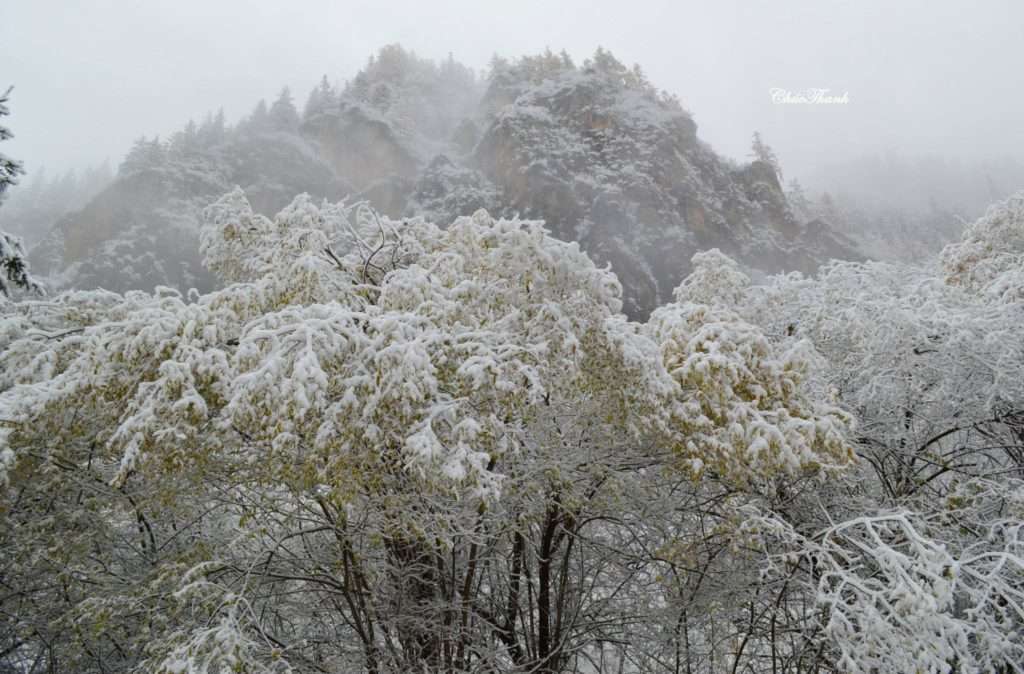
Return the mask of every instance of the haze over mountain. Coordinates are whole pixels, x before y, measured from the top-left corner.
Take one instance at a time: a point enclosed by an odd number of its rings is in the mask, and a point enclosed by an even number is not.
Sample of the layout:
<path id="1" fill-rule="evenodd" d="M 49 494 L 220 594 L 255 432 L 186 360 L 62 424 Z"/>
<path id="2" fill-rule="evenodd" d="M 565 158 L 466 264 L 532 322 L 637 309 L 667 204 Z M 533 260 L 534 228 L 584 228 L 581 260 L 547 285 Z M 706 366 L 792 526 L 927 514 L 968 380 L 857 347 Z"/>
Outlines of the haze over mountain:
<path id="1" fill-rule="evenodd" d="M 63 217 L 33 253 L 36 271 L 50 275 L 56 285 L 121 290 L 169 285 L 181 289 L 210 287 L 199 256 L 198 234 L 204 207 L 237 184 L 245 190 L 256 211 L 271 215 L 302 191 L 319 198 L 364 200 L 390 217 L 420 217 L 444 225 L 482 208 L 494 214 L 542 219 L 559 239 L 577 242 L 599 262 L 610 263 L 625 285 L 627 314 L 642 316 L 664 301 L 687 272 L 693 252 L 716 247 L 761 271 L 811 270 L 829 258 L 859 258 L 853 244 L 812 215 L 801 219 L 791 211 L 778 179 L 779 167 L 770 148 L 755 143 L 759 158 L 746 165 L 722 158 L 698 137 L 698 125 L 676 97 L 656 89 L 638 66 L 627 67 L 603 48 L 577 66 L 565 51 L 507 60 L 496 56 L 484 78 L 450 57 L 436 64 L 393 44 L 371 56 L 366 66 L 338 92 L 326 77 L 309 95 L 300 113 L 287 87 L 269 105 L 261 100 L 246 119 L 229 128 L 222 113 L 188 124 L 165 141 L 142 138 L 136 142 L 111 185 L 82 208 Z"/>
<path id="2" fill-rule="evenodd" d="M 971 6 L 950 0 L 678 3 L 271 3 L 267 0 L 60 3 L 42 0 L 0 8 L 0 49 L 18 90 L 0 80 L 0 673 L 155 674 L 722 674 L 1024 673 L 1024 167 L 1019 80 L 1024 24 L 1019 0 Z"/>
<path id="3" fill-rule="evenodd" d="M 603 44 L 627 64 L 641 63 L 654 83 L 678 95 L 701 122 L 702 136 L 720 153 L 740 160 L 746 156 L 750 134 L 757 128 L 777 151 L 789 175 L 809 179 L 823 163 L 894 151 L 911 156 L 935 153 L 969 160 L 1024 153 L 1024 97 L 1016 86 L 1020 44 L 1024 43 L 1024 5 L 1013 0 L 967 3 L 957 0 L 860 1 L 718 2 L 647 0 L 630 3 L 597 3 L 570 0 L 555 10 L 547 3 L 530 0 L 509 6 L 453 0 L 428 3 L 308 2 L 299 14 L 287 6 L 243 1 L 148 3 L 114 1 L 79 3 L 40 0 L 6 3 L 0 10 L 0 41 L 4 54 L 3 84 L 17 87 L 10 125 L 18 131 L 7 152 L 25 160 L 31 172 L 44 165 L 54 171 L 119 160 L 139 134 L 168 136 L 186 119 L 223 107 L 229 120 L 239 120 L 259 98 L 273 96 L 282 84 L 305 93 L 325 72 L 335 84 L 353 78 L 370 52 L 396 41 L 426 58 L 441 60 L 449 54 L 476 70 L 485 68 L 492 54 L 515 55 L 565 48 L 578 63 Z M 775 105 L 768 94 L 774 86 L 798 92 L 812 87 L 850 93 L 848 105 Z"/>

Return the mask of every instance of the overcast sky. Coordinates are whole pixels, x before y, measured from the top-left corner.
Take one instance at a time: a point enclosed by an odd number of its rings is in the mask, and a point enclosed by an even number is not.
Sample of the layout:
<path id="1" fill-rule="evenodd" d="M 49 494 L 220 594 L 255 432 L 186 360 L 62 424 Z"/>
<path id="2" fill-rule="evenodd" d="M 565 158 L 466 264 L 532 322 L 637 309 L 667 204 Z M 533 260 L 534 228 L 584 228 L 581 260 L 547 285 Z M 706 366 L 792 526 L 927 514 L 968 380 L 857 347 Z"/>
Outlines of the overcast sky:
<path id="1" fill-rule="evenodd" d="M 910 154 L 933 152 L 968 158 L 1008 155 L 1024 158 L 1024 0 L 708 0 L 704 2 L 637 0 L 394 1 L 382 0 L 0 0 L 0 86 L 14 85 L 11 117 L 4 120 L 17 136 L 1 149 L 33 169 L 45 165 L 51 172 L 108 158 L 116 164 L 136 136 L 172 133 L 186 122 L 222 105 L 231 123 L 286 84 L 294 89 L 299 106 L 323 73 L 340 82 L 352 76 L 376 48 L 396 41 L 424 57 L 443 58 L 450 52 L 466 65 L 482 69 L 493 53 L 511 56 L 565 48 L 578 62 L 602 44 L 627 63 L 639 62 L 655 85 L 679 95 L 698 123 L 699 135 L 724 154 L 743 159 L 755 129 L 775 148 L 788 175 L 802 175 L 830 158 L 888 151 Z M 774 104 L 769 92 L 775 87 L 799 94 L 813 87 L 849 97 L 847 104 Z"/>

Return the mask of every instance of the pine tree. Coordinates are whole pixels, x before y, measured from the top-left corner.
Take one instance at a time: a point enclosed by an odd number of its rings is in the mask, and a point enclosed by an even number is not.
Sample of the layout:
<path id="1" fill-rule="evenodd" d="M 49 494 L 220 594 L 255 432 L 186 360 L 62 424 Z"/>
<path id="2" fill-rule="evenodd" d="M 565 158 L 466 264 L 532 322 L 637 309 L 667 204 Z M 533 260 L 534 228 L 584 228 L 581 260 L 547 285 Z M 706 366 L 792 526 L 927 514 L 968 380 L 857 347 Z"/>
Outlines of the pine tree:
<path id="1" fill-rule="evenodd" d="M 792 209 L 799 219 L 804 220 L 810 219 L 812 210 L 810 201 L 807 197 L 805 192 L 798 180 L 794 178 L 790 180 L 786 196 Z"/>
<path id="2" fill-rule="evenodd" d="M 250 132 L 257 133 L 267 130 L 269 126 L 269 115 L 266 102 L 263 98 L 256 105 L 245 124 L 245 128 Z"/>
<path id="3" fill-rule="evenodd" d="M 190 120 L 183 129 L 172 136 L 170 150 L 175 154 L 181 156 L 185 156 L 195 153 L 199 148 L 199 130 L 194 120 Z"/>
<path id="4" fill-rule="evenodd" d="M 311 91 L 304 108 L 303 113 L 303 120 L 308 119 L 316 115 L 333 110 L 338 106 L 338 95 L 336 90 L 330 83 L 324 74 L 319 85 Z"/>
<path id="5" fill-rule="evenodd" d="M 197 141 L 200 146 L 206 148 L 218 144 L 223 141 L 226 134 L 226 126 L 223 108 L 219 108 L 215 116 L 208 112 L 199 128 L 197 134 Z"/>
<path id="6" fill-rule="evenodd" d="M 4 194 L 9 187 L 17 184 L 18 176 L 24 174 L 23 166 L 21 162 L 10 158 L 0 152 L 0 202 L 4 198 Z M 7 104 L 12 87 L 10 86 L 0 98 L 0 118 L 10 114 Z M 12 138 L 13 134 L 5 127 L 0 124 L 0 141 L 6 140 Z"/>
<path id="7" fill-rule="evenodd" d="M 780 183 L 783 178 L 781 167 L 777 157 L 772 148 L 764 142 L 759 132 L 755 131 L 752 138 L 751 155 L 755 160 L 763 162 L 769 165 L 774 171 Z"/>
<path id="8" fill-rule="evenodd" d="M 11 293 L 8 282 L 16 287 L 35 292 L 42 293 L 42 286 L 30 276 L 26 253 L 21 239 L 0 230 L 0 295 L 7 296 Z M 0 202 L 9 187 L 17 184 L 18 176 L 25 174 L 22 163 L 0 153 Z M 11 88 L 8 88 L 0 98 L 0 117 L 9 115 L 7 104 Z M 12 138 L 13 134 L 5 127 L 0 124 L 0 141 Z"/>
<path id="9" fill-rule="evenodd" d="M 297 110 L 294 105 L 289 87 L 284 87 L 280 92 L 278 97 L 271 106 L 269 112 L 269 119 L 271 127 L 275 130 L 293 132 L 297 131 L 300 122 Z"/>
<path id="10" fill-rule="evenodd" d="M 119 168 L 119 173 L 126 175 L 138 171 L 155 169 L 163 165 L 166 158 L 166 149 L 158 136 L 150 140 L 143 136 L 136 140 Z"/>
<path id="11" fill-rule="evenodd" d="M 320 97 L 320 92 L 319 87 L 315 87 L 310 93 L 304 106 L 302 118 L 305 121 L 318 114 L 322 111 L 322 107 Z"/>
<path id="12" fill-rule="evenodd" d="M 224 139 L 226 132 L 226 122 L 223 108 L 221 106 L 214 117 L 211 129 L 211 142 L 218 143 Z"/>
<path id="13" fill-rule="evenodd" d="M 609 51 L 599 46 L 591 60 L 585 61 L 585 67 L 593 69 L 601 73 L 614 76 L 623 77 L 630 71 Z"/>

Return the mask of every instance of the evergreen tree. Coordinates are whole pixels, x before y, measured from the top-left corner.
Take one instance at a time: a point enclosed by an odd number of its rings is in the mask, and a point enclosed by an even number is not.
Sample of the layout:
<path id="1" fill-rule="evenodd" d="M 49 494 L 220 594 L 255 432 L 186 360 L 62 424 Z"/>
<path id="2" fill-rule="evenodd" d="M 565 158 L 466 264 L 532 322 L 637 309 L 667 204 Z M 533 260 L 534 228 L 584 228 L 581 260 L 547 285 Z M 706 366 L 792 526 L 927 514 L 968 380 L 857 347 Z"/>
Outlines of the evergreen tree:
<path id="1" fill-rule="evenodd" d="M 592 59 L 585 62 L 585 67 L 592 68 L 597 71 L 605 74 L 625 77 L 629 71 L 610 51 L 598 46 Z"/>
<path id="2" fill-rule="evenodd" d="M 170 149 L 174 154 L 181 156 L 186 156 L 194 153 L 198 151 L 200 145 L 199 140 L 199 130 L 194 120 L 190 120 L 182 130 L 173 135 L 171 140 Z"/>
<path id="3" fill-rule="evenodd" d="M 810 220 L 812 210 L 810 201 L 807 197 L 805 192 L 798 180 L 794 178 L 790 180 L 786 196 L 792 209 L 799 219 L 804 220 Z"/>
<path id="4" fill-rule="evenodd" d="M 280 92 L 278 97 L 272 105 L 269 111 L 269 119 L 271 127 L 275 130 L 293 132 L 297 131 L 300 120 L 288 87 L 284 87 Z"/>
<path id="5" fill-rule="evenodd" d="M 197 139 L 200 146 L 206 148 L 218 144 L 224 140 L 226 133 L 226 126 L 223 108 L 219 108 L 216 115 L 207 114 L 197 133 Z"/>
<path id="6" fill-rule="evenodd" d="M 250 132 L 257 133 L 268 130 L 270 122 L 266 101 L 262 98 L 256 105 L 245 124 L 245 128 Z"/>
<path id="7" fill-rule="evenodd" d="M 21 239 L 0 230 L 0 295 L 7 296 L 11 293 L 7 282 L 16 287 L 35 292 L 42 292 L 42 286 L 29 275 L 28 263 Z M 17 184 L 18 176 L 24 174 L 22 163 L 0 153 L 0 200 L 1 202 L 8 187 Z M 0 96 L 0 117 L 8 115 L 9 109 L 6 104 L 12 88 L 8 88 L 6 92 Z M 0 124 L 0 141 L 12 138 L 13 134 L 5 127 Z"/>
<path id="8" fill-rule="evenodd" d="M 338 105 L 338 95 L 336 90 L 330 83 L 324 74 L 319 85 L 311 91 L 303 112 L 303 119 L 308 119 L 313 116 L 335 109 Z"/>
<path id="9" fill-rule="evenodd" d="M 12 185 L 16 185 L 18 176 L 24 174 L 23 166 L 21 162 L 10 158 L 0 152 L 0 200 L 2 200 L 7 189 Z M 4 94 L 0 95 L 0 118 L 9 114 L 9 109 L 7 103 L 12 88 L 8 88 Z M 5 127 L 0 124 L 0 141 L 6 140 L 12 138 L 13 134 Z"/>
<path id="10" fill-rule="evenodd" d="M 360 71 L 346 87 L 346 95 L 357 101 L 367 101 L 369 94 L 370 81 L 365 71 Z"/>
<path id="11" fill-rule="evenodd" d="M 227 130 L 226 125 L 225 115 L 222 106 L 214 116 L 210 131 L 210 143 L 218 143 L 225 139 Z"/>
<path id="12" fill-rule="evenodd" d="M 322 112 L 322 105 L 320 95 L 320 86 L 313 88 L 310 93 L 304 106 L 302 118 L 306 120 Z"/>
<path id="13" fill-rule="evenodd" d="M 11 294 L 9 284 L 21 289 L 43 295 L 43 287 L 31 275 L 29 271 L 29 265 L 23 243 L 21 239 L 5 232 L 0 231 L 0 296 L 7 297 Z"/>
<path id="14" fill-rule="evenodd" d="M 752 138 L 751 155 L 755 160 L 763 162 L 771 166 L 780 182 L 783 178 L 781 167 L 777 157 L 772 148 L 764 142 L 759 132 L 755 131 Z"/>
<path id="15" fill-rule="evenodd" d="M 136 140 L 126 156 L 119 169 L 119 173 L 126 175 L 134 172 L 158 168 L 164 164 L 166 157 L 166 149 L 157 136 L 150 140 L 143 136 Z"/>

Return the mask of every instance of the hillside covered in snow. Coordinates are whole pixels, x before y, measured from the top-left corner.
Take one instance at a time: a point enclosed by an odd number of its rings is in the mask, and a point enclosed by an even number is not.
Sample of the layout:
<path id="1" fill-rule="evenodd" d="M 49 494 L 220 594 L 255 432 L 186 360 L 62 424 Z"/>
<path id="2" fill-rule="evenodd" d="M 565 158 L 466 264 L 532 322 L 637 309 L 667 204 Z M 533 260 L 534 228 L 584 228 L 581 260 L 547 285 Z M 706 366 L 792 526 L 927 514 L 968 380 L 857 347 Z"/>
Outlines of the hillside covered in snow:
<path id="1" fill-rule="evenodd" d="M 746 264 L 764 271 L 811 270 L 830 258 L 857 258 L 853 244 L 820 221 L 803 222 L 790 207 L 772 165 L 760 160 L 742 166 L 720 156 L 698 137 L 696 121 L 675 97 L 655 89 L 638 67 L 628 68 L 603 49 L 579 66 L 564 54 L 547 53 L 508 61 L 496 57 L 483 76 L 450 59 L 439 64 L 421 59 L 398 46 L 388 46 L 372 57 L 362 71 L 338 90 L 326 79 L 311 93 L 301 113 L 286 89 L 269 106 L 261 100 L 249 117 L 230 128 L 221 114 L 188 125 L 167 140 L 140 138 L 122 164 L 114 181 L 83 207 L 62 217 L 32 254 L 33 267 L 59 287 L 102 287 L 118 291 L 159 286 L 207 289 L 214 283 L 200 263 L 197 238 L 202 209 L 235 185 L 243 187 L 258 212 L 273 214 L 302 191 L 316 199 L 364 201 L 391 217 L 420 218 L 443 225 L 483 207 L 492 214 L 543 220 L 557 238 L 576 241 L 601 264 L 610 263 L 626 288 L 626 312 L 640 316 L 668 299 L 668 292 L 686 275 L 693 253 L 716 247 Z"/>

